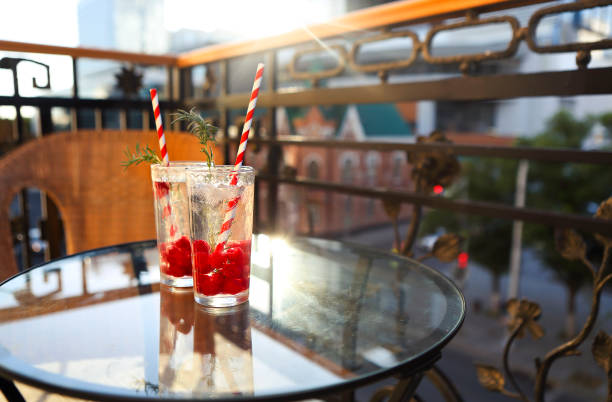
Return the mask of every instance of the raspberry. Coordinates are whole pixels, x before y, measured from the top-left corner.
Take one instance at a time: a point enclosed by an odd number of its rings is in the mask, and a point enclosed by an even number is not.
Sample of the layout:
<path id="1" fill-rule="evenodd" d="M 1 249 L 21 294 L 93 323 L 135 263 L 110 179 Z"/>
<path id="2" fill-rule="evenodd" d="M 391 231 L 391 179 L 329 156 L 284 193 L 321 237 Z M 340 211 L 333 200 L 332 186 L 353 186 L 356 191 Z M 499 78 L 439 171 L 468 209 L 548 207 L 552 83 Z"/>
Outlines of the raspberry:
<path id="1" fill-rule="evenodd" d="M 250 256 L 251 252 L 251 240 L 241 240 L 239 241 L 232 241 L 228 243 L 228 247 L 231 248 L 237 247 L 241 249 L 245 254 Z"/>
<path id="2" fill-rule="evenodd" d="M 234 247 L 226 249 L 224 255 L 227 263 L 232 263 L 238 265 L 245 265 L 247 261 L 246 255 L 242 249 L 238 247 Z"/>
<path id="3" fill-rule="evenodd" d="M 251 240 L 250 239 L 246 240 L 238 241 L 239 246 L 245 253 L 246 254 L 250 256 L 251 252 Z"/>
<path id="4" fill-rule="evenodd" d="M 194 269 L 197 274 L 204 274 L 208 273 L 213 269 L 209 262 L 209 256 L 208 252 L 202 251 L 195 251 L 193 255 L 193 261 Z"/>
<path id="5" fill-rule="evenodd" d="M 178 247 L 175 243 L 166 247 L 166 259 L 169 265 L 169 269 L 167 273 L 178 277 L 191 275 L 191 253 L 190 249 L 185 249 Z"/>
<path id="6" fill-rule="evenodd" d="M 225 243 L 220 243 L 216 245 L 214 253 L 217 254 L 221 254 L 224 250 Z"/>
<path id="7" fill-rule="evenodd" d="M 210 265 L 214 268 L 222 268 L 225 262 L 224 254 L 223 250 L 220 250 L 218 246 L 215 251 L 211 256 L 210 254 L 209 261 Z"/>
<path id="8" fill-rule="evenodd" d="M 191 250 L 191 244 L 187 236 L 182 236 L 182 237 L 175 241 L 174 244 L 181 249 L 186 250 Z"/>
<path id="9" fill-rule="evenodd" d="M 173 244 L 171 244 L 167 246 L 165 255 L 167 260 L 170 265 L 180 265 L 183 253 Z"/>
<path id="10" fill-rule="evenodd" d="M 246 290 L 246 286 L 241 278 L 226 278 L 223 284 L 223 292 L 225 293 L 232 294 L 236 294 Z"/>
<path id="11" fill-rule="evenodd" d="M 189 265 L 184 265 L 180 268 L 182 268 L 182 275 L 180 276 L 192 276 L 193 272 L 192 273 L 192 269 L 191 260 Z"/>
<path id="12" fill-rule="evenodd" d="M 227 278 L 236 278 L 241 279 L 243 275 L 243 266 L 239 264 L 231 262 L 232 261 L 227 261 L 224 265 L 222 269 L 222 271 L 223 275 Z"/>
<path id="13" fill-rule="evenodd" d="M 174 266 L 169 263 L 168 263 L 167 260 L 163 261 L 160 267 L 162 273 L 169 276 L 178 277 L 182 276 L 182 270 L 177 270 L 176 266 Z"/>
<path id="14" fill-rule="evenodd" d="M 204 252 L 204 251 L 208 254 L 210 254 L 210 247 L 208 243 L 204 240 L 195 240 L 193 243 L 193 248 L 194 252 Z"/>
<path id="15" fill-rule="evenodd" d="M 157 198 L 162 198 L 167 195 L 168 195 L 170 187 L 169 183 L 167 182 L 155 182 L 155 194 Z"/>
<path id="16" fill-rule="evenodd" d="M 207 274 L 202 275 L 198 275 L 196 282 L 196 290 L 197 292 L 208 296 L 212 296 L 218 294 L 222 287 L 223 283 L 223 276 L 217 271 L 215 270 Z"/>

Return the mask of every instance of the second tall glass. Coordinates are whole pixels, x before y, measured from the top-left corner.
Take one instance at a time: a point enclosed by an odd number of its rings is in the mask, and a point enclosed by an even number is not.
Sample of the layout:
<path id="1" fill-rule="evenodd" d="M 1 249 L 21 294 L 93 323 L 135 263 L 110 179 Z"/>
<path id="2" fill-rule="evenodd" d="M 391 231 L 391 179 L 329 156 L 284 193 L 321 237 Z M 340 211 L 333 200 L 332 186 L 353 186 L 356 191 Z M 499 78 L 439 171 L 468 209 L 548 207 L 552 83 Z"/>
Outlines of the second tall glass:
<path id="1" fill-rule="evenodd" d="M 234 173 L 234 166 L 212 166 L 214 167 L 191 168 L 186 171 L 187 188 L 189 203 L 194 285 L 194 295 L 196 302 L 206 306 L 217 307 L 233 306 L 247 301 L 249 294 L 251 241 L 253 218 L 254 172 L 251 167 L 242 167 L 237 173 L 238 180 L 235 185 L 230 184 Z M 226 237 L 221 234 L 226 231 L 230 231 Z"/>

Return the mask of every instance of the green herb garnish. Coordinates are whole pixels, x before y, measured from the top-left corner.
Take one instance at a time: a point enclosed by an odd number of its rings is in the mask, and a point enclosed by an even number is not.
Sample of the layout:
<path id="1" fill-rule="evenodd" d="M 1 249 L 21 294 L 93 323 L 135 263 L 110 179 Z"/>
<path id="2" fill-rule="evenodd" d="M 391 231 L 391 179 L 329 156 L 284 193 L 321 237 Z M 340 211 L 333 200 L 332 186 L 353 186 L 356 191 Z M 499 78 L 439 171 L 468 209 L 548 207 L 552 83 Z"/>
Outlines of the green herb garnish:
<path id="1" fill-rule="evenodd" d="M 196 136 L 202 146 L 201 150 L 206 156 L 208 165 L 211 166 L 214 164 L 213 157 L 213 152 L 215 141 L 214 136 L 218 129 L 218 128 L 212 125 L 210 120 L 202 118 L 202 116 L 198 113 L 194 107 L 188 111 L 182 110 L 179 109 L 177 113 L 173 114 L 175 118 L 172 124 L 179 122 L 186 122 L 187 126 L 187 130 Z"/>
<path id="2" fill-rule="evenodd" d="M 147 162 L 151 164 L 161 164 L 162 162 L 154 150 L 147 145 L 143 148 L 140 148 L 139 144 L 136 144 L 134 153 L 130 152 L 129 147 L 127 147 L 124 153 L 127 159 L 127 160 L 120 163 L 126 169 L 130 166 L 135 165 L 139 165 L 140 163 Z"/>

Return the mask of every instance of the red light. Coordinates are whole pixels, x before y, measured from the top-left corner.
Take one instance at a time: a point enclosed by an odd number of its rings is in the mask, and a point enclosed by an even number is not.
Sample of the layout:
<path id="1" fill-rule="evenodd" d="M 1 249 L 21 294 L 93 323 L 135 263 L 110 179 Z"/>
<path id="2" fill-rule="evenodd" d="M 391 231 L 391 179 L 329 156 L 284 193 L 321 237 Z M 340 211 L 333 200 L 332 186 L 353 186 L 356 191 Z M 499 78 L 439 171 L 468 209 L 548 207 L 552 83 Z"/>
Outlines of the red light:
<path id="1" fill-rule="evenodd" d="M 457 258 L 458 266 L 461 269 L 465 269 L 467 266 L 469 258 L 469 256 L 467 252 L 461 252 L 458 256 Z"/>
<path id="2" fill-rule="evenodd" d="M 440 185 L 435 185 L 433 188 L 433 192 L 437 195 L 443 193 L 444 189 L 444 187 Z"/>

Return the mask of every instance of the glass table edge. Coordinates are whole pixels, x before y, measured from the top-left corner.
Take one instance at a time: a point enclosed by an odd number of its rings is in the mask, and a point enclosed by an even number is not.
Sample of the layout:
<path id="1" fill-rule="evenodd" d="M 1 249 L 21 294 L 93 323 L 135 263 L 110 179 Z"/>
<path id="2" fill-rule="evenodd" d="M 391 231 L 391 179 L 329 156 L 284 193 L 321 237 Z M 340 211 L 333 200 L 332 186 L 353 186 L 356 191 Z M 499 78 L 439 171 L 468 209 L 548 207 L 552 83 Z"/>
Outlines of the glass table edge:
<path id="1" fill-rule="evenodd" d="M 38 264 L 17 273 L 0 282 L 0 287 L 4 285 L 8 282 L 20 276 L 28 273 L 36 269 L 45 267 L 46 266 L 79 256 L 96 255 L 104 251 L 113 251 L 111 250 L 121 251 L 125 247 L 129 246 L 148 247 L 156 247 L 156 239 L 148 239 L 144 240 L 122 243 L 106 246 L 78 252 L 60 257 L 49 261 Z"/>
<path id="2" fill-rule="evenodd" d="M 409 359 L 403 361 L 392 367 L 387 367 L 362 375 L 355 376 L 340 383 L 280 394 L 266 394 L 235 398 L 219 396 L 210 399 L 219 402 L 236 402 L 248 400 L 259 401 L 294 400 L 332 394 L 378 381 L 405 370 L 410 366 L 420 363 L 413 371 L 417 372 L 421 366 L 430 361 L 432 365 L 439 357 L 441 349 L 451 340 L 461 327 L 464 321 L 466 313 L 466 302 L 462 293 L 450 279 L 434 269 L 422 263 L 410 258 L 362 244 L 331 239 L 303 236 L 293 236 L 289 239 L 302 240 L 321 240 L 345 245 L 402 261 L 407 261 L 427 271 L 435 277 L 437 282 L 442 282 L 456 293 L 461 302 L 461 316 L 445 336 L 428 350 L 413 356 Z M 164 400 L 178 400 L 182 401 L 203 400 L 202 398 L 185 398 L 147 397 L 134 391 L 134 396 L 122 389 L 123 394 L 106 393 L 68 387 L 30 377 L 20 372 L 12 370 L 0 365 L 0 375 L 10 380 L 15 380 L 45 390 L 79 398 L 103 398 L 109 400 L 141 401 Z M 145 240 L 115 244 L 75 253 L 33 266 L 8 278 L 0 283 L 0 287 L 12 279 L 36 269 L 43 268 L 49 264 L 80 256 L 95 255 L 107 251 L 122 251 L 128 246 L 147 247 L 156 247 L 156 239 Z M 62 379 L 62 376 L 41 371 L 47 376 Z M 96 384 L 78 380 L 69 380 L 78 383 L 97 386 Z M 30 370 L 39 370 L 30 366 Z"/>
<path id="3" fill-rule="evenodd" d="M 400 261 L 408 261 L 412 264 L 417 266 L 429 272 L 436 280 L 436 285 L 440 282 L 444 283 L 448 288 L 452 289 L 460 301 L 461 309 L 461 315 L 453 327 L 448 332 L 446 336 L 438 342 L 433 345 L 430 351 L 442 348 L 450 341 L 459 330 L 463 324 L 466 314 L 466 303 L 464 295 L 458 288 L 453 281 L 438 271 L 417 260 L 384 250 L 378 249 L 374 247 L 348 241 L 340 241 L 331 239 L 307 237 L 294 237 L 300 239 L 322 239 L 326 241 L 339 243 L 359 249 L 365 249 L 373 253 L 393 258 Z M 413 362 L 429 352 L 428 351 L 415 355 L 409 360 L 404 361 L 400 364 Z"/>

